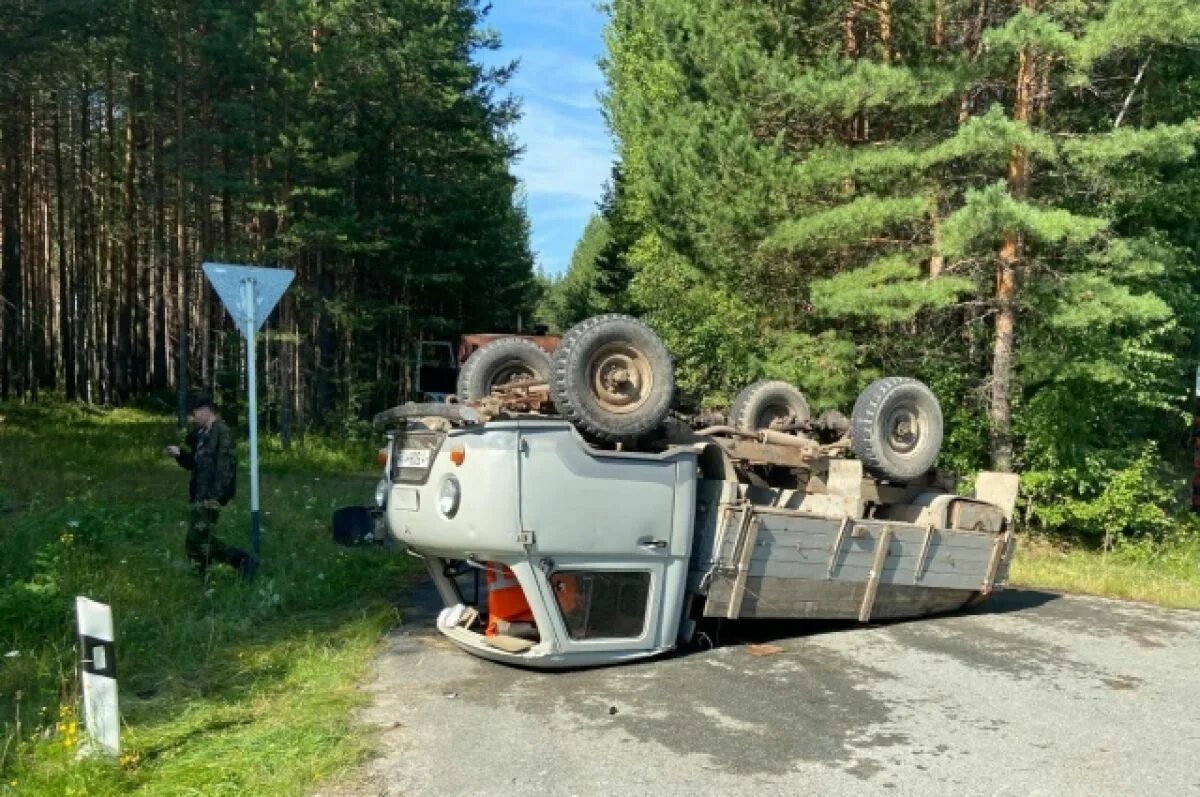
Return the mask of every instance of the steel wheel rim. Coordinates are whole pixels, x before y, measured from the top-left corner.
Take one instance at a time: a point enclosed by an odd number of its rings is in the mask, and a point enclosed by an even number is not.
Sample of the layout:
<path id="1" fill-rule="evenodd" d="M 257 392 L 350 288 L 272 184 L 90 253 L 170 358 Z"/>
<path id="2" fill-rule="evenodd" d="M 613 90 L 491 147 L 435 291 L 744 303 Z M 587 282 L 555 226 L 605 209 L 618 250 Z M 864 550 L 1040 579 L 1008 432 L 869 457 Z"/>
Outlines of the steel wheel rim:
<path id="1" fill-rule="evenodd" d="M 644 353 L 628 343 L 618 342 L 602 346 L 587 362 L 587 381 L 598 404 L 605 411 L 617 414 L 628 414 L 636 411 L 648 401 L 653 390 L 654 378 L 650 362 Z"/>
<path id="2" fill-rule="evenodd" d="M 782 426 L 795 419 L 795 414 L 787 404 L 771 404 L 766 406 L 753 418 L 756 429 L 770 429 L 778 426 Z"/>
<path id="3" fill-rule="evenodd" d="M 926 432 L 927 423 L 924 414 L 917 406 L 910 404 L 902 404 L 889 413 L 885 427 L 886 441 L 890 450 L 900 456 L 911 456 L 917 449 Z"/>
<path id="4" fill-rule="evenodd" d="M 489 384 L 489 390 L 505 386 L 517 381 L 536 378 L 536 373 L 527 365 L 519 361 L 514 361 L 503 364 L 496 370 Z"/>

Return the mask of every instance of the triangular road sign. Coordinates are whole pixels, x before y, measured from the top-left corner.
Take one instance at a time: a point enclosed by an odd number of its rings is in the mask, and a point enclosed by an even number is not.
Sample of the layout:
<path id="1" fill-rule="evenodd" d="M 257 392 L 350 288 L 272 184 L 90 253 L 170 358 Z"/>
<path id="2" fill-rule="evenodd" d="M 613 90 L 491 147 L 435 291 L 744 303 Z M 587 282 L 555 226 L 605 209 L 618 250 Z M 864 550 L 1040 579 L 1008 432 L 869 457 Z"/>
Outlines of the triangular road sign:
<path id="1" fill-rule="evenodd" d="M 242 334 L 247 336 L 261 327 L 294 278 L 294 272 L 287 269 L 256 267 L 216 263 L 203 263 L 203 270 Z M 252 297 L 252 307 L 247 306 L 247 297 Z M 246 290 L 249 281 L 251 290 Z"/>

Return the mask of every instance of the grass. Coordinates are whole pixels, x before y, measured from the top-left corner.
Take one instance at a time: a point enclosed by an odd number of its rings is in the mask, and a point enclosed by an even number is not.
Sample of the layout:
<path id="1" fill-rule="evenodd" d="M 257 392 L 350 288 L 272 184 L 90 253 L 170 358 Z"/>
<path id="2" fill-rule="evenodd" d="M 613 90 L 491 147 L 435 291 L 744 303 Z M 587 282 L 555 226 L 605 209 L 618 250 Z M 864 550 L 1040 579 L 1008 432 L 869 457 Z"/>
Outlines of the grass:
<path id="1" fill-rule="evenodd" d="M 1022 537 L 1010 573 L 1010 583 L 1014 585 L 1149 602 L 1175 608 L 1200 608 L 1200 536 L 1181 534 L 1177 539 L 1155 543 L 1147 541 L 1124 544 L 1107 553 L 1079 546 L 1070 546 L 1038 536 Z"/>
<path id="2" fill-rule="evenodd" d="M 255 582 L 245 585 L 226 568 L 215 568 L 205 583 L 191 573 L 183 551 L 187 473 L 161 454 L 164 446 L 180 441 L 170 418 L 135 410 L 98 411 L 72 405 L 32 407 L 0 406 L 0 740 L 0 794 L 58 795 L 274 795 L 301 794 L 351 771 L 368 753 L 370 739 L 352 715 L 366 698 L 356 687 L 378 649 L 381 633 L 396 622 L 395 602 L 409 564 L 392 550 L 339 548 L 330 541 L 328 517 L 336 506 L 367 503 L 374 490 L 372 445 L 340 446 L 312 438 L 286 454 L 266 444 L 263 456 L 264 564 Z M 77 760 L 78 724 L 73 600 L 78 593 L 112 605 L 117 629 L 123 753 L 120 763 Z M 237 500 L 224 511 L 217 531 L 225 540 L 245 546 L 248 535 L 248 477 L 242 472 Z"/>
<path id="3" fill-rule="evenodd" d="M 352 714 L 367 698 L 357 687 L 378 650 L 381 633 L 396 622 L 395 602 L 410 560 L 385 549 L 340 549 L 329 541 L 328 520 L 332 508 L 369 501 L 374 481 L 372 444 L 340 445 L 314 438 L 286 453 L 263 443 L 264 565 L 256 582 L 244 585 L 227 570 L 215 569 L 206 583 L 192 575 L 183 553 L 187 474 L 162 455 L 162 447 L 180 441 L 170 417 L 134 410 L 99 411 L 73 405 L 25 407 L 0 405 L 0 795 L 299 795 L 347 775 L 367 756 L 371 739 Z M 1156 602 L 1167 606 L 1200 607 L 1200 536 L 1183 536 L 1167 544 L 1128 544 L 1109 554 L 1024 536 L 1010 578 L 1018 585 Z M 124 755 L 119 763 L 79 759 L 73 598 L 79 593 L 112 604 L 117 625 Z M 235 545 L 246 540 L 248 479 L 242 473 L 239 498 L 224 511 L 218 532 Z"/>

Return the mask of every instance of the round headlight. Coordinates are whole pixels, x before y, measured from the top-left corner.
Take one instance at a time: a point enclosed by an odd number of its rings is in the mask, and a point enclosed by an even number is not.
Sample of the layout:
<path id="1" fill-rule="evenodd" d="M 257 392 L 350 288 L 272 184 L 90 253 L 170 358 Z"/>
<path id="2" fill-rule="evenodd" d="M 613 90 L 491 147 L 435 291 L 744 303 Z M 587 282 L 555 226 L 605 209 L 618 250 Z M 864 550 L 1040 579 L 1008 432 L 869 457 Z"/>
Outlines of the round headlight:
<path id="1" fill-rule="evenodd" d="M 374 498 L 376 506 L 381 509 L 385 507 L 390 486 L 388 479 L 382 479 L 376 485 Z"/>
<path id="2" fill-rule="evenodd" d="M 458 512 L 461 496 L 461 489 L 458 481 L 453 475 L 448 475 L 443 478 L 440 486 L 438 496 L 438 509 L 446 518 L 452 518 Z"/>

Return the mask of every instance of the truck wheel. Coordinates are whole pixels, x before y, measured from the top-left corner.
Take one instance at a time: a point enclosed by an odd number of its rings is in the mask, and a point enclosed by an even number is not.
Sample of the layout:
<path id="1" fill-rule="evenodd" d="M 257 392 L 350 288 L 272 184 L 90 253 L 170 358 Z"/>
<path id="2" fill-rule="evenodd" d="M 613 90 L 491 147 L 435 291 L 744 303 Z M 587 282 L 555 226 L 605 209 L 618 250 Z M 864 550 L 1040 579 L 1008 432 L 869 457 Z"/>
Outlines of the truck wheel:
<path id="1" fill-rule="evenodd" d="M 457 393 L 461 401 L 475 401 L 488 397 L 493 389 L 520 378 L 533 378 L 539 381 L 548 381 L 550 374 L 550 357 L 545 351 L 531 341 L 517 337 L 504 337 L 491 342 L 481 347 L 471 354 L 460 370 L 457 382 Z"/>
<path id="2" fill-rule="evenodd" d="M 803 422 L 810 419 L 811 413 L 806 398 L 800 390 L 789 383 L 779 380 L 760 380 L 744 388 L 735 399 L 730 410 L 730 424 L 735 427 L 757 430 L 771 428 L 773 423 Z"/>
<path id="3" fill-rule="evenodd" d="M 898 482 L 913 481 L 932 469 L 938 457 L 943 437 L 943 418 L 939 402 L 930 389 L 917 379 L 900 377 L 886 377 L 871 383 L 856 400 L 851 417 L 851 440 L 853 450 L 868 472 L 880 479 Z"/>
<path id="4" fill-rule="evenodd" d="M 632 442 L 657 427 L 668 414 L 674 391 L 674 366 L 669 353 L 658 335 L 641 321 L 625 315 L 610 314 L 592 317 L 571 328 L 562 338 L 552 359 L 551 394 L 558 411 L 587 436 L 610 442 Z"/>

